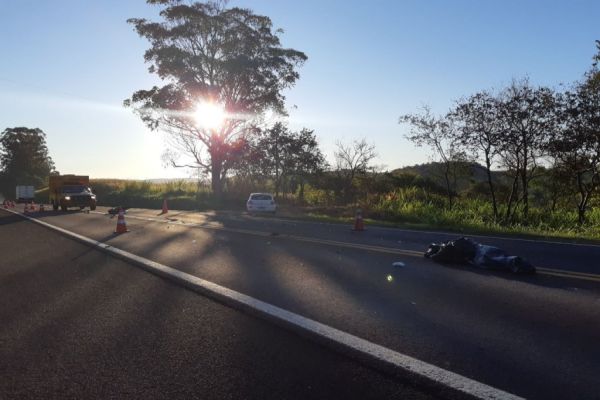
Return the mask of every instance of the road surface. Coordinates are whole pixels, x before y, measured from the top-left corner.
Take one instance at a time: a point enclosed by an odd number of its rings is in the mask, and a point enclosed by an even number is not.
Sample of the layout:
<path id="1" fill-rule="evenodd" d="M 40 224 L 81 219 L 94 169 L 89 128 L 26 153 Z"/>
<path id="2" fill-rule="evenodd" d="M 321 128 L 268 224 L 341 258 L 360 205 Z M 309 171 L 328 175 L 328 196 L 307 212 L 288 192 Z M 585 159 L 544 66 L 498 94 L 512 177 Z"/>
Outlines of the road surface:
<path id="1" fill-rule="evenodd" d="M 117 220 L 96 212 L 47 213 L 36 218 L 156 261 L 259 299 L 394 350 L 511 393 L 528 398 L 598 398 L 600 316 L 599 246 L 488 238 L 475 238 L 483 243 L 495 244 L 531 260 L 543 272 L 534 277 L 520 277 L 512 274 L 438 265 L 419 256 L 428 243 L 449 237 L 442 233 L 428 233 L 368 227 L 367 232 L 353 233 L 345 226 L 251 217 L 235 214 L 219 215 L 171 212 L 163 217 L 156 211 L 130 210 L 126 219 L 130 233 L 119 236 L 112 234 Z M 397 261 L 404 262 L 404 267 L 391 267 Z"/>
<path id="2" fill-rule="evenodd" d="M 119 260 L 15 216 L 0 211 L 0 378 L 0 399 L 41 398 L 82 398 L 249 399 L 392 398 L 429 399 L 433 397 L 395 378 L 363 366 L 359 363 L 278 327 L 207 299 Z"/>

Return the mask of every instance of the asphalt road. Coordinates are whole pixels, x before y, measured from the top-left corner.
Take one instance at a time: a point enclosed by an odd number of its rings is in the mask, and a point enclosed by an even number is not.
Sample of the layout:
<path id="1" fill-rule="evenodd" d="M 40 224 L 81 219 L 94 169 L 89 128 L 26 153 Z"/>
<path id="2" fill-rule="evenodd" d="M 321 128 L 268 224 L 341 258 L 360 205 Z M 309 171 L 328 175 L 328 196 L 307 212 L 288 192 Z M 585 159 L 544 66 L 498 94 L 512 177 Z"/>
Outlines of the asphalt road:
<path id="1" fill-rule="evenodd" d="M 251 399 L 394 398 L 427 399 L 432 398 L 395 377 L 380 373 L 287 331 L 207 299 L 119 260 L 13 215 L 0 211 L 0 399 L 40 398 L 150 398 Z"/>
<path id="2" fill-rule="evenodd" d="M 101 214 L 69 213 L 48 213 L 40 219 L 154 260 L 276 305 L 416 358 L 523 397 L 544 399 L 555 398 L 599 399 L 598 378 L 600 374 L 600 351 L 597 342 L 600 334 L 600 281 L 543 274 L 530 277 L 458 267 L 444 267 L 422 258 L 415 251 L 423 251 L 427 244 L 453 235 L 370 228 L 363 233 L 352 233 L 344 226 L 250 217 L 236 214 L 214 215 L 170 212 L 167 216 L 157 216 L 157 211 L 130 211 L 127 221 L 130 232 L 119 237 L 111 234 L 117 221 Z M 538 266 L 585 273 L 596 277 L 599 246 L 593 246 L 488 238 L 476 238 L 481 242 L 501 246 L 515 254 L 526 256 Z M 395 261 L 405 262 L 405 267 L 391 267 Z M 400 250 L 396 254 L 385 249 Z"/>
<path id="3" fill-rule="evenodd" d="M 450 233 L 434 231 L 407 230 L 373 226 L 367 226 L 366 231 L 360 233 L 352 232 L 349 226 L 341 224 L 325 223 L 302 221 L 273 217 L 250 216 L 243 213 L 222 213 L 218 215 L 205 215 L 203 221 L 220 223 L 227 227 L 236 228 L 246 228 L 250 227 L 270 232 L 315 237 L 324 239 L 406 249 L 423 252 L 430 243 L 455 239 L 463 235 L 459 233 Z M 568 239 L 544 239 L 536 240 L 525 237 L 465 235 L 483 244 L 500 247 L 512 254 L 519 255 L 528 259 L 535 265 L 547 268 L 556 268 L 569 271 L 600 274 L 600 244 L 584 240 Z M 184 212 L 179 215 L 181 219 L 194 219 L 194 214 Z"/>

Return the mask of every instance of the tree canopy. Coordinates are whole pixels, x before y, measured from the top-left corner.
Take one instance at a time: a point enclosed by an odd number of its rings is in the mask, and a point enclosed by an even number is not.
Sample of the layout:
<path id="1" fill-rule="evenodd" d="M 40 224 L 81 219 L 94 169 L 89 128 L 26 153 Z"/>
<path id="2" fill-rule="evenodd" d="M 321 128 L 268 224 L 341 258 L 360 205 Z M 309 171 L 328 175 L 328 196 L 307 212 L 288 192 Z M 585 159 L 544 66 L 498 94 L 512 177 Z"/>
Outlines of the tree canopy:
<path id="1" fill-rule="evenodd" d="M 222 182 L 230 164 L 229 159 L 242 150 L 244 138 L 250 130 L 255 116 L 269 109 L 285 115 L 285 100 L 283 90 L 292 86 L 300 76 L 297 69 L 307 58 L 303 52 L 282 47 L 280 40 L 281 30 L 274 30 L 270 19 L 243 8 L 226 8 L 225 2 L 188 3 L 178 0 L 148 0 L 148 3 L 163 6 L 160 23 L 134 18 L 129 20 L 139 35 L 150 41 L 150 48 L 145 52 L 144 59 L 149 65 L 149 71 L 158 75 L 166 84 L 135 92 L 124 104 L 134 108 L 148 127 L 168 132 L 173 150 L 188 160 L 180 164 L 177 159 L 171 160 L 174 166 L 182 165 L 198 168 L 211 175 L 213 192 L 218 195 L 222 189 Z M 205 124 L 202 116 L 194 115 L 199 103 L 207 103 L 223 108 L 223 119 L 217 126 Z"/>
<path id="2" fill-rule="evenodd" d="M 40 128 L 15 127 L 5 129 L 0 135 L 0 190 L 7 194 L 12 194 L 16 185 L 31 185 L 39 187 L 45 184 L 50 173 L 54 171 L 54 164 L 48 153 L 45 134 Z"/>

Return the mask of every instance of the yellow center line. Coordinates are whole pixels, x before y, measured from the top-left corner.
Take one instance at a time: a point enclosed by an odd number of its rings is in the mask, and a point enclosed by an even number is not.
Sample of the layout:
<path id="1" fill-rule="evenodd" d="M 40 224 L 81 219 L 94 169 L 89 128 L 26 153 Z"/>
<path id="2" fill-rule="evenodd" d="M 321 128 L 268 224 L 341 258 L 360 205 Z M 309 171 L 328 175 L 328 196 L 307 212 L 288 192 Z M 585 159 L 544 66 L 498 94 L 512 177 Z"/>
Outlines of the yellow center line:
<path id="1" fill-rule="evenodd" d="M 552 274 L 553 273 L 558 273 L 563 274 L 567 273 L 571 275 L 576 275 L 582 277 L 596 278 L 600 278 L 600 274 L 587 273 L 557 269 L 551 268 L 546 268 L 540 267 L 536 269 L 541 272 Z"/>
<path id="2" fill-rule="evenodd" d="M 570 271 L 566 271 L 560 270 L 562 272 L 552 272 L 540 271 L 538 268 L 538 274 L 555 276 L 569 278 L 573 279 L 577 279 L 596 282 L 600 282 L 600 275 L 596 276 L 583 276 L 572 274 L 571 275 Z"/>
<path id="3" fill-rule="evenodd" d="M 371 245 L 322 239 L 286 234 L 274 234 L 270 232 L 225 227 L 211 223 L 206 224 L 200 223 L 187 223 L 158 219 L 150 217 L 129 216 L 127 217 L 142 220 L 190 226 L 206 229 L 245 234 L 256 236 L 265 237 L 283 238 L 298 241 L 338 247 L 350 248 L 381 253 L 393 254 L 423 258 L 423 252 L 411 250 Z M 536 267 L 537 274 L 546 275 L 600 282 L 600 274 L 587 273 L 557 269 L 550 268 Z"/>

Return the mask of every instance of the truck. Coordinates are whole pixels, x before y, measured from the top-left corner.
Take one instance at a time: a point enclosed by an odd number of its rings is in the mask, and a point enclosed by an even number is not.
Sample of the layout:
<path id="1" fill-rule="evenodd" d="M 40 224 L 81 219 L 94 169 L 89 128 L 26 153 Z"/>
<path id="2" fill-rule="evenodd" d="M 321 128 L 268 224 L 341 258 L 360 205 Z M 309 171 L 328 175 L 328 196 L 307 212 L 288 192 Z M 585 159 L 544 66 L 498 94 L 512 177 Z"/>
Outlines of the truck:
<path id="1" fill-rule="evenodd" d="M 34 192 L 34 186 L 26 185 L 17 185 L 16 188 L 16 199 L 17 203 L 28 203 L 33 201 L 35 193 Z"/>
<path id="2" fill-rule="evenodd" d="M 69 208 L 76 207 L 80 209 L 87 207 L 91 210 L 95 210 L 97 201 L 96 196 L 93 192 L 89 184 L 89 176 L 68 174 L 70 175 L 53 175 L 49 177 L 49 201 L 55 211 L 59 209 L 66 212 Z"/>

